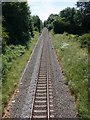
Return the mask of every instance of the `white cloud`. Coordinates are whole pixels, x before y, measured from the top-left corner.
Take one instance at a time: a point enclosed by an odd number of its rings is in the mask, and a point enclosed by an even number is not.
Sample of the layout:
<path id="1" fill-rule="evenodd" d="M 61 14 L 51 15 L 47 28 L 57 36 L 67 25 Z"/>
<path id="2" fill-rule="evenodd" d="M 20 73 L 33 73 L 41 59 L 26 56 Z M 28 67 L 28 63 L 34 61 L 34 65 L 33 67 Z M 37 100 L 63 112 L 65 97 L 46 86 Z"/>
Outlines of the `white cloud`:
<path id="1" fill-rule="evenodd" d="M 67 7 L 73 7 L 75 4 L 77 0 L 27 0 L 29 5 L 30 5 L 30 7 L 32 15 L 38 15 L 42 21 L 46 20 L 51 13 L 56 14 L 57 14 L 62 10 Z"/>

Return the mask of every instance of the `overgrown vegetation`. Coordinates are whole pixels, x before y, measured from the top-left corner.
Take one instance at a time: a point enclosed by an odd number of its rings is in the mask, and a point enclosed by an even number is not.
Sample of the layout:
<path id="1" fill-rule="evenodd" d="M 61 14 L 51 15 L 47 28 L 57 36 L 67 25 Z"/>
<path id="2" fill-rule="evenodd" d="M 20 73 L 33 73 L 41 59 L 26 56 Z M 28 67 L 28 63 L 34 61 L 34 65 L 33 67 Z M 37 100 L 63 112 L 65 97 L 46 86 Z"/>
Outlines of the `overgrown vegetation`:
<path id="1" fill-rule="evenodd" d="M 81 37 L 80 35 L 78 39 L 81 44 L 81 47 L 85 47 L 89 48 L 90 44 L 90 33 L 85 33 L 87 34 L 83 34 Z"/>
<path id="2" fill-rule="evenodd" d="M 6 51 L 5 54 L 2 55 L 3 61 L 3 62 L 2 66 L 3 64 L 2 68 L 2 72 L 3 76 L 2 80 L 3 84 L 6 80 L 7 74 L 10 69 L 11 69 L 13 62 L 14 61 L 18 58 L 16 57 L 20 57 L 25 53 L 26 49 L 25 51 L 25 46 L 18 45 L 18 46 L 11 45 L 6 47 Z"/>
<path id="3" fill-rule="evenodd" d="M 13 93 L 17 86 L 19 82 L 20 75 L 24 68 L 28 59 L 29 59 L 31 53 L 33 49 L 35 44 L 36 44 L 38 36 L 38 34 L 36 31 L 34 34 L 34 38 L 33 38 L 28 42 L 29 48 L 30 49 L 25 49 L 25 47 L 20 45 L 18 46 L 14 46 L 12 45 L 7 47 L 6 49 L 6 53 L 7 54 L 3 55 L 3 74 L 2 87 L 3 85 L 2 92 L 2 97 L 3 107 L 7 104 L 9 96 L 12 94 L 10 93 Z"/>
<path id="4" fill-rule="evenodd" d="M 31 53 L 33 49 L 35 44 L 36 44 L 38 37 L 38 33 L 41 31 L 42 27 L 42 22 L 38 16 L 37 17 L 38 19 L 33 20 L 33 16 L 31 16 L 31 12 L 29 7 L 27 3 L 28 2 L 3 2 L 2 5 L 2 27 L 0 33 L 2 33 L 2 53 L 0 57 L 0 62 L 2 57 L 3 61 L 2 68 L 2 99 L 3 109 L 6 105 L 10 96 L 16 88 L 18 84 L 21 72 L 22 72 Z M 36 26 L 39 29 L 37 30 L 35 29 Z M 35 30 L 38 31 L 39 32 L 35 32 Z M 1 41 L 0 39 L 0 43 L 1 45 Z"/>
<path id="5" fill-rule="evenodd" d="M 72 92 L 72 94 L 74 94 L 76 98 L 78 111 L 82 119 L 86 118 L 86 119 L 90 118 L 88 108 L 88 74 L 87 69 L 88 67 L 87 48 L 90 48 L 90 2 L 77 2 L 77 7 L 80 9 L 72 8 L 66 8 L 63 10 L 58 14 L 51 14 L 45 22 L 44 21 L 44 26 L 48 28 L 49 30 L 53 30 L 55 34 L 56 33 L 61 33 L 56 35 L 52 34 L 52 38 L 60 64 L 62 64 L 63 71 L 64 71 L 67 82 Z M 8 99 L 11 94 L 16 88 L 21 73 L 31 53 L 36 42 L 38 37 L 38 33 L 33 31 L 36 31 L 41 32 L 43 26 L 42 22 L 39 17 L 40 16 L 31 16 L 31 12 L 27 2 L 3 2 L 2 5 L 2 14 L 3 16 L 2 27 L 0 30 L 0 36 L 2 32 L 2 53 L 0 57 L 1 62 L 3 57 L 3 67 L 1 63 L 0 66 L 2 66 L 2 81 L 3 89 L 2 93 L 3 107 L 7 104 Z M 1 45 L 1 38 L 0 40 L 0 47 Z M 0 16 L 0 20 L 1 22 L 1 18 Z M 66 32 L 68 33 L 63 33 Z"/>
<path id="6" fill-rule="evenodd" d="M 89 71 L 90 73 L 90 66 L 89 62 L 90 54 L 90 1 L 88 2 L 80 2 L 80 1 L 76 3 L 77 8 L 72 8 L 68 7 L 61 11 L 60 12 L 59 14 L 51 14 L 45 22 L 44 20 L 44 26 L 45 26 L 50 30 L 54 32 L 52 35 L 52 38 L 58 59 L 60 63 L 61 66 L 62 64 L 62 68 L 64 72 L 66 80 L 72 92 L 75 96 L 77 105 L 78 112 L 81 119 L 90 119 L 89 108 L 89 100 L 88 91 L 90 92 L 89 88 L 90 88 L 89 80 L 90 78 Z M 55 34 L 57 35 L 54 35 Z"/>
<path id="7" fill-rule="evenodd" d="M 56 51 L 56 53 L 58 57 L 59 63 L 61 64 L 63 72 L 64 72 L 64 75 L 67 82 L 72 93 L 73 94 L 75 95 L 77 107 L 79 115 L 82 119 L 90 119 L 90 116 L 88 108 L 89 103 L 88 100 L 88 50 L 85 48 L 82 49 L 80 46 L 81 46 L 80 42 L 79 42 L 82 37 L 83 39 L 83 36 L 82 36 L 79 38 L 75 35 L 70 34 L 66 33 L 62 34 L 55 34 L 57 35 L 52 34 L 51 37 L 52 40 Z"/>

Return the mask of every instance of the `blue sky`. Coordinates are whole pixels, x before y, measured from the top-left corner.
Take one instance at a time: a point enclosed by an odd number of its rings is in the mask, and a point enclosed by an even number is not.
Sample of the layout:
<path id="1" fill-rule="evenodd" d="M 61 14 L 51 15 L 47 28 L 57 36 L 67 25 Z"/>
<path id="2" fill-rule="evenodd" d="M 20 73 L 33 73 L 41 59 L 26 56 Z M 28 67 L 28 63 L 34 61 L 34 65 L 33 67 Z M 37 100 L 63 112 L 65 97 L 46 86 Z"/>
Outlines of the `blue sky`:
<path id="1" fill-rule="evenodd" d="M 48 16 L 52 13 L 55 14 L 59 14 L 60 11 L 67 7 L 77 7 L 75 5 L 77 1 L 78 0 L 27 0 L 31 10 L 32 15 L 38 15 L 42 21 L 47 20 Z"/>

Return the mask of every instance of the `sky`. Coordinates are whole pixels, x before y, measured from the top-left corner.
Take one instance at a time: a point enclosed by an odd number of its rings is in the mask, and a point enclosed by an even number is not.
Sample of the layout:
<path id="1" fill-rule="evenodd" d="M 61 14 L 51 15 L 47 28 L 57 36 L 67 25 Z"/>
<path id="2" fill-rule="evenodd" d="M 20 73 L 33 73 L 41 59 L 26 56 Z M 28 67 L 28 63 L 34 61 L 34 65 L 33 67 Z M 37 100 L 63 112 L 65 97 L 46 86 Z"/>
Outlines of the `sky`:
<path id="1" fill-rule="evenodd" d="M 27 0 L 30 7 L 31 13 L 33 15 L 38 15 L 42 21 L 47 20 L 47 19 L 49 16 L 49 15 L 53 13 L 54 14 L 59 14 L 59 12 L 67 7 L 77 7 L 75 5 L 77 1 L 78 0 Z"/>

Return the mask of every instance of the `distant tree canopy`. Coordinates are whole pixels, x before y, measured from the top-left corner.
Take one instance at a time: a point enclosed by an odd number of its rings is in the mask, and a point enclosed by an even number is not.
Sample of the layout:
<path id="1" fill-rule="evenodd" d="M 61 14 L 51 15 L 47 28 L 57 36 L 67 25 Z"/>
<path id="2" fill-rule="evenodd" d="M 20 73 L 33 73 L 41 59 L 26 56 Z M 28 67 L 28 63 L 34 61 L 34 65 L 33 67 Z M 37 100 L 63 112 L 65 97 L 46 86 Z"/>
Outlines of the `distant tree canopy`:
<path id="1" fill-rule="evenodd" d="M 47 21 L 44 21 L 44 27 L 46 27 L 50 30 L 53 29 L 53 24 L 54 20 L 59 16 L 56 14 L 52 14 L 48 17 Z"/>
<path id="2" fill-rule="evenodd" d="M 83 33 L 88 32 L 90 31 L 90 2 L 77 2 L 77 4 L 76 4 L 78 9 L 74 8 L 74 7 L 72 8 L 68 7 L 61 11 L 58 15 L 56 14 L 54 15 L 52 14 L 48 17 L 47 21 L 44 22 L 44 26 L 46 26 L 49 30 L 53 29 L 55 33 L 61 33 L 66 32 L 75 34 L 79 34 Z"/>
<path id="3" fill-rule="evenodd" d="M 35 31 L 36 31 L 40 32 L 42 28 L 42 22 L 39 17 L 39 16 L 38 17 L 37 15 L 32 17 L 33 19 L 33 20 Z"/>
<path id="4" fill-rule="evenodd" d="M 56 20 L 54 20 L 53 25 L 53 29 L 55 33 L 64 33 L 62 32 L 67 31 L 70 25 L 70 23 L 68 22 L 66 22 L 62 19 L 64 18 L 59 17 L 58 16 Z"/>
<path id="5" fill-rule="evenodd" d="M 74 24 L 74 16 L 76 12 L 75 8 L 72 8 L 68 7 L 66 8 L 59 13 L 61 14 L 59 14 L 62 19 L 63 17 L 65 22 L 70 22 L 70 24 Z"/>

